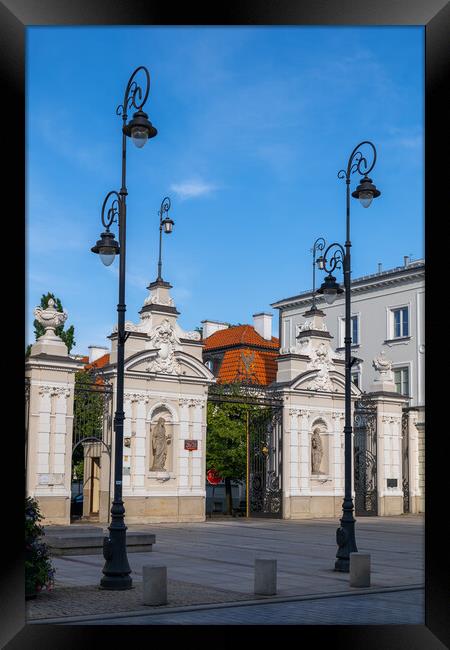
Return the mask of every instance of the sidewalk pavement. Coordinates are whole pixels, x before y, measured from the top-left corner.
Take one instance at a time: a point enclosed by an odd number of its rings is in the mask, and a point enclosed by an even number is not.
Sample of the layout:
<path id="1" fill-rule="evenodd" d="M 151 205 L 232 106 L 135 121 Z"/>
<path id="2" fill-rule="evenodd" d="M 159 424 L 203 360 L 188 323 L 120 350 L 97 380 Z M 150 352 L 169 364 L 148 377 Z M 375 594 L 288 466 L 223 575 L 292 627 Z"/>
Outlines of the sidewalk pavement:
<path id="1" fill-rule="evenodd" d="M 255 557 L 277 558 L 278 586 L 276 600 L 344 594 L 361 594 L 362 590 L 349 587 L 349 575 L 333 571 L 336 551 L 335 533 L 339 522 L 332 518 L 295 521 L 288 520 L 235 518 L 228 520 L 209 520 L 199 523 L 186 523 L 129 525 L 128 530 L 155 533 L 156 542 L 151 553 L 129 553 L 128 560 L 132 571 L 133 589 L 121 592 L 106 591 L 98 589 L 104 563 L 103 557 L 98 555 L 65 556 L 52 559 L 56 570 L 56 585 L 52 593 L 43 592 L 36 599 L 27 602 L 27 621 L 38 622 L 56 618 L 111 613 L 149 611 L 155 609 L 142 605 L 142 566 L 147 565 L 166 565 L 168 573 L 168 606 L 158 608 L 159 612 L 175 607 L 216 603 L 232 603 L 259 600 L 253 593 Z M 399 517 L 370 517 L 357 519 L 356 534 L 358 550 L 371 554 L 371 586 L 368 591 L 378 592 L 387 588 L 424 586 L 424 516 L 406 515 Z M 268 597 L 260 597 L 261 603 Z"/>
<path id="2" fill-rule="evenodd" d="M 225 606 L 221 605 L 185 608 L 172 608 L 163 612 L 157 611 L 128 615 L 85 617 L 81 620 L 71 619 L 69 625 L 262 625 L 424 625 L 424 590 L 406 588 L 401 591 L 327 597 L 307 598 L 288 602 L 242 603 Z"/>

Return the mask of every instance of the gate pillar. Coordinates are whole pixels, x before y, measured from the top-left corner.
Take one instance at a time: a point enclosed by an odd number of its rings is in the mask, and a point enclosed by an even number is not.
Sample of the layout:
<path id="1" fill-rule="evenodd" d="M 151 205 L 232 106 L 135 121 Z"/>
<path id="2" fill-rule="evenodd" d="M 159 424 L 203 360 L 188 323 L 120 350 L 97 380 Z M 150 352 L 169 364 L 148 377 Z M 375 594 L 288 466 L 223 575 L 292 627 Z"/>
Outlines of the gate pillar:
<path id="1" fill-rule="evenodd" d="M 325 313 L 318 309 L 312 309 L 304 314 L 306 320 L 300 327 L 296 337 L 296 345 L 287 349 L 282 347 L 278 359 L 277 380 L 275 387 L 283 399 L 283 517 L 293 519 L 324 517 L 337 517 L 341 515 L 344 492 L 344 452 L 345 362 L 341 355 L 334 351 L 331 344 L 333 337 L 328 331 L 325 321 Z M 352 383 L 352 402 L 360 396 L 360 390 Z"/>
<path id="2" fill-rule="evenodd" d="M 46 331 L 31 348 L 31 352 L 25 363 L 25 375 L 29 381 L 29 411 L 27 432 L 26 487 L 26 494 L 37 499 L 43 518 L 43 524 L 70 524 L 71 478 L 71 459 L 74 391 L 74 380 L 75 372 L 83 367 L 83 363 L 70 358 L 66 345 L 55 333 L 55 328 L 67 318 L 67 314 L 56 311 L 53 307 L 53 301 L 49 301 L 48 309 L 42 310 L 39 306 L 35 311 L 36 319 L 44 325 Z"/>
<path id="3" fill-rule="evenodd" d="M 183 330 L 178 323 L 179 313 L 170 294 L 171 285 L 160 278 L 148 286 L 149 292 L 139 313 L 139 322 L 126 321 L 127 339 L 125 349 L 124 388 L 123 493 L 126 523 L 193 522 L 205 520 L 206 407 L 208 388 L 216 379 L 203 363 L 200 332 Z M 102 368 L 103 374 L 111 382 L 115 402 L 117 378 L 117 327 L 110 336 L 111 344 L 110 363 Z M 112 458 L 115 458 L 115 435 L 112 441 Z M 114 465 L 110 480 L 113 488 Z"/>
<path id="4" fill-rule="evenodd" d="M 403 396 L 396 392 L 391 369 L 392 363 L 386 358 L 383 351 L 373 362 L 373 366 L 377 370 L 378 374 L 371 387 L 371 391 L 368 395 L 377 407 L 377 475 L 378 515 L 398 515 L 404 512 L 404 504 L 402 456 L 402 409 L 408 405 L 408 397 Z"/>

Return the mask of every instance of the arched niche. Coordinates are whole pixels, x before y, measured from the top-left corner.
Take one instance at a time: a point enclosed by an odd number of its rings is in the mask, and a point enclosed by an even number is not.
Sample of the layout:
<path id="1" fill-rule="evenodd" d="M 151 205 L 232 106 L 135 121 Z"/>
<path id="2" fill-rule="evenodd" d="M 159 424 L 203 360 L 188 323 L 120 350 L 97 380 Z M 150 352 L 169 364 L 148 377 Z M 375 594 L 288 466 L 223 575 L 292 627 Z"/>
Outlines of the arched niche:
<path id="1" fill-rule="evenodd" d="M 147 422 L 147 455 L 148 461 L 147 470 L 150 472 L 172 472 L 174 463 L 175 426 L 174 415 L 170 409 L 165 405 L 158 405 L 151 410 Z"/>
<path id="2" fill-rule="evenodd" d="M 323 418 L 319 417 L 312 422 L 310 433 L 310 458 L 311 478 L 318 478 L 329 475 L 329 432 L 327 424 Z"/>

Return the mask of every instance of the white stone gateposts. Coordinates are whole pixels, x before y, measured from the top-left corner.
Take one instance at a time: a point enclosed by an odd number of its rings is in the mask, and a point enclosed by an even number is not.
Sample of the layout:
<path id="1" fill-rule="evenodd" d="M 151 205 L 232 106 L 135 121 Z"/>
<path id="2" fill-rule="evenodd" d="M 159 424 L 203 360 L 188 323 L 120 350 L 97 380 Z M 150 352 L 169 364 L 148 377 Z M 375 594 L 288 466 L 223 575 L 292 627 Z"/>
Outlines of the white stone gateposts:
<path id="1" fill-rule="evenodd" d="M 282 351 L 278 359 L 277 390 L 281 392 L 284 404 L 283 487 L 283 517 L 293 519 L 325 516 L 337 516 L 341 513 L 344 490 L 344 438 L 343 433 L 344 415 L 345 381 L 343 370 L 344 360 L 333 351 L 330 343 L 331 337 L 324 321 L 325 313 L 315 308 L 305 314 L 307 319 L 298 333 L 296 347 Z M 352 384 L 352 398 L 356 398 L 361 392 Z"/>
<path id="2" fill-rule="evenodd" d="M 298 331 L 296 346 L 279 351 L 276 388 L 283 396 L 284 409 L 283 454 L 283 518 L 297 518 L 341 516 L 344 491 L 344 422 L 345 392 L 344 360 L 333 351 L 323 312 L 315 308 L 304 314 L 306 321 Z M 371 388 L 370 397 L 377 410 L 377 447 L 376 470 L 378 515 L 396 515 L 404 513 L 403 471 L 408 472 L 409 512 L 420 512 L 422 494 L 420 479 L 419 447 L 421 429 L 420 414 L 409 410 L 409 427 L 402 429 L 402 413 L 409 399 L 395 391 L 390 362 L 383 352 L 372 362 L 378 374 Z M 354 402 L 362 393 L 352 382 L 352 424 Z M 402 441 L 402 435 L 408 435 L 408 441 Z M 402 457 L 407 447 L 408 458 Z M 352 470 L 352 491 L 354 496 L 353 475 Z"/>
<path id="3" fill-rule="evenodd" d="M 377 375 L 371 387 L 370 397 L 377 408 L 377 486 L 378 508 L 378 515 L 398 515 L 404 513 L 403 500 L 403 471 L 402 448 L 402 411 L 407 405 L 409 399 L 396 392 L 392 370 L 392 364 L 383 351 L 372 361 Z"/>
<path id="4" fill-rule="evenodd" d="M 199 332 L 185 332 L 177 323 L 178 312 L 170 295 L 171 284 L 160 280 L 149 284 L 150 293 L 141 309 L 139 324 L 126 321 L 125 328 L 129 335 L 125 349 L 124 403 L 125 412 L 123 497 L 127 523 L 198 521 L 205 520 L 206 430 L 206 406 L 208 385 L 215 382 L 215 378 L 202 362 L 202 345 Z M 117 334 L 113 331 L 110 364 L 103 368 L 104 375 L 112 381 L 115 400 L 117 341 Z"/>
<path id="5" fill-rule="evenodd" d="M 48 309 L 36 308 L 35 313 L 36 319 L 47 329 L 31 348 L 31 352 L 25 364 L 25 374 L 30 383 L 26 470 L 26 494 L 34 497 L 38 500 L 41 512 L 45 519 L 44 523 L 70 524 L 71 477 L 74 379 L 75 372 L 84 366 L 83 364 L 69 357 L 66 344 L 55 334 L 55 328 L 67 319 L 66 313 L 57 312 L 54 306 L 54 301 L 49 299 Z"/>

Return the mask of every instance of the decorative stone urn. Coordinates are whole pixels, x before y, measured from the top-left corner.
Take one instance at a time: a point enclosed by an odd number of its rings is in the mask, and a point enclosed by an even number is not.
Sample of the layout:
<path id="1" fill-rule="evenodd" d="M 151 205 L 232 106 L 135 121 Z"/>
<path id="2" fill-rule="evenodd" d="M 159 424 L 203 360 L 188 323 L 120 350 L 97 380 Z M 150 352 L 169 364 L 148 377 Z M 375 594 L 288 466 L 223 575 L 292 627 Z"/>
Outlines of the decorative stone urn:
<path id="1" fill-rule="evenodd" d="M 36 319 L 45 329 L 45 333 L 37 339 L 36 343 L 31 348 L 31 356 L 35 356 L 44 353 L 48 355 L 67 356 L 68 352 L 66 345 L 59 336 L 57 336 L 55 330 L 67 320 L 67 315 L 66 311 L 60 312 L 56 309 L 54 300 L 50 297 L 46 310 L 39 306 L 34 309 L 34 314 Z"/>
<path id="2" fill-rule="evenodd" d="M 386 357 L 384 350 L 371 362 L 373 366 L 378 373 L 373 382 L 372 386 L 372 390 L 377 391 L 384 391 L 395 392 L 395 387 L 392 369 L 392 361 Z"/>
<path id="3" fill-rule="evenodd" d="M 57 338 L 55 334 L 56 328 L 63 324 L 67 320 L 67 315 L 66 311 L 60 312 L 55 308 L 55 301 L 50 297 L 46 310 L 39 306 L 34 309 L 34 314 L 39 323 L 45 328 L 45 334 L 38 338 L 46 337 L 44 338 Z"/>

